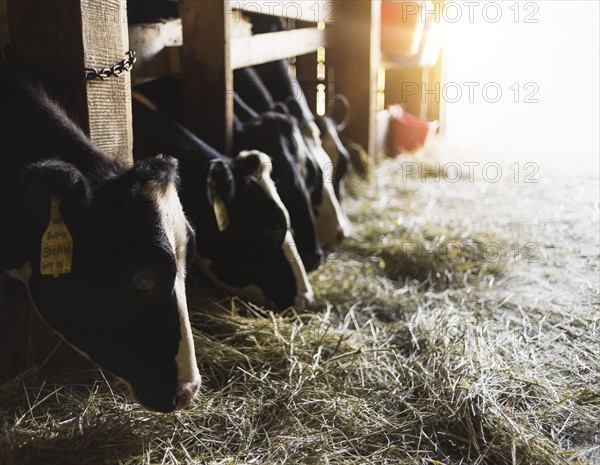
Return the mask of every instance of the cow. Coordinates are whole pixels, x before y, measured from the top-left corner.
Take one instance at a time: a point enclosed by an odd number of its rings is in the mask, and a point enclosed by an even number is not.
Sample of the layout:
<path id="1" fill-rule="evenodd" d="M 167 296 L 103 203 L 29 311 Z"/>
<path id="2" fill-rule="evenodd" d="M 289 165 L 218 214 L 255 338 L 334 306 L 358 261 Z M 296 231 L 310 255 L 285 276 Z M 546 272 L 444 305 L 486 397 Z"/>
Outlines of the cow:
<path id="1" fill-rule="evenodd" d="M 142 159 L 159 151 L 175 156 L 179 159 L 181 181 L 180 194 L 184 210 L 192 223 L 198 227 L 196 261 L 201 271 L 219 287 L 228 292 L 261 305 L 283 309 L 293 306 L 303 309 L 310 305 L 313 295 L 303 263 L 298 254 L 290 226 L 290 217 L 271 179 L 272 163 L 268 156 L 258 151 L 242 151 L 233 159 L 219 153 L 166 114 L 161 113 L 144 95 L 136 94 L 133 102 L 134 124 L 134 156 Z"/>
<path id="2" fill-rule="evenodd" d="M 327 118 L 320 118 L 319 122 L 327 135 L 322 142 L 319 127 L 315 118 L 310 111 L 305 97 L 294 78 L 289 75 L 286 64 L 282 61 L 276 61 L 245 70 L 236 70 L 234 77 L 234 86 L 236 93 L 249 96 L 255 105 L 254 109 L 260 113 L 266 107 L 272 108 L 284 105 L 295 119 L 300 129 L 300 133 L 304 142 L 300 145 L 306 149 L 305 157 L 316 163 L 323 179 L 323 185 L 314 206 L 317 224 L 318 237 L 323 244 L 329 247 L 335 246 L 345 238 L 350 229 L 349 223 L 344 214 L 339 203 L 340 182 L 347 169 L 347 153 L 340 142 L 332 122 Z M 331 150 L 331 156 L 325 152 L 323 142 L 327 142 L 324 146 Z M 252 103 L 247 102 L 251 107 Z"/>
<path id="3" fill-rule="evenodd" d="M 317 222 L 313 207 L 319 203 L 323 185 L 321 169 L 307 154 L 307 150 L 294 118 L 289 115 L 271 111 L 259 115 L 242 102 L 236 94 L 235 99 L 236 115 L 238 119 L 235 125 L 234 138 L 234 150 L 255 149 L 269 154 L 273 164 L 273 177 L 278 192 L 290 213 L 292 227 L 298 245 L 299 253 L 307 269 L 311 271 L 317 268 L 322 260 L 323 254 L 317 231 Z"/>
<path id="4" fill-rule="evenodd" d="M 178 165 L 175 159 L 160 156 L 129 165 L 105 156 L 47 95 L 20 72 L 2 62 L 0 70 L 1 111 L 0 164 L 1 172 L 0 267 L 10 276 L 24 283 L 32 305 L 46 323 L 72 347 L 122 380 L 140 403 L 151 410 L 169 412 L 189 406 L 200 387 L 201 379 L 197 365 L 185 294 L 186 273 L 194 253 L 194 232 L 185 216 L 177 193 Z"/>
<path id="5" fill-rule="evenodd" d="M 239 96 L 235 95 L 236 111 L 241 118 L 235 125 L 234 148 L 235 153 L 245 150 L 257 150 L 267 154 L 273 161 L 273 177 L 277 191 L 289 213 L 293 235 L 306 271 L 316 270 L 323 257 L 322 248 L 317 236 L 315 215 L 312 204 L 314 199 L 318 200 L 322 189 L 322 178 L 319 166 L 305 155 L 307 150 L 293 117 L 287 114 L 271 112 L 260 117 L 241 100 Z M 182 85 L 180 80 L 169 78 L 163 78 L 137 87 L 137 93 L 141 94 L 160 110 L 179 122 L 183 120 L 182 95 Z"/>
<path id="6" fill-rule="evenodd" d="M 341 140 L 339 134 L 344 123 L 338 125 L 331 116 L 327 115 L 313 117 L 320 134 L 323 149 L 330 158 L 332 166 L 332 180 L 335 196 L 341 202 L 344 191 L 344 185 L 343 180 L 347 173 L 350 161 L 350 154 Z"/>

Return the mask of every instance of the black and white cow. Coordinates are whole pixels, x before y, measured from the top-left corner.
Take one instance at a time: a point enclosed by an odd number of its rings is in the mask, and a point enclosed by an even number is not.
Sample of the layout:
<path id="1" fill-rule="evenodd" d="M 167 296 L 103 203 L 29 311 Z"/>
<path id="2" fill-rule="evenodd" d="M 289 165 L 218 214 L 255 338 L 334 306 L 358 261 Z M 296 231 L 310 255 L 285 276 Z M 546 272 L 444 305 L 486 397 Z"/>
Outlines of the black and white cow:
<path id="1" fill-rule="evenodd" d="M 339 136 L 339 125 L 335 122 L 333 118 L 327 115 L 315 116 L 314 122 L 319 130 L 323 149 L 330 158 L 332 165 L 331 173 L 333 186 L 336 197 L 341 202 L 344 190 L 344 185 L 343 180 L 347 173 L 350 161 L 350 154 L 342 142 Z"/>
<path id="2" fill-rule="evenodd" d="M 331 158 L 325 151 L 319 128 L 297 81 L 288 72 L 287 65 L 283 60 L 256 66 L 251 71 L 237 70 L 234 76 L 234 86 L 237 94 L 250 96 L 257 105 L 256 110 L 263 110 L 265 106 L 285 105 L 296 119 L 303 142 L 298 144 L 307 152 L 304 158 L 314 161 L 319 168 L 323 180 L 322 188 L 317 197 L 313 198 L 318 237 L 322 244 L 331 247 L 342 241 L 350 232 L 350 225 L 343 212 L 336 194 L 336 189 L 339 193 L 339 184 L 342 174 L 347 170 L 346 153 L 337 152 L 339 138 L 335 136 L 326 138 L 328 148 L 333 149 Z M 329 124 L 323 124 L 323 128 L 327 130 L 333 129 Z M 256 96 L 264 93 L 262 99 Z"/>
<path id="3" fill-rule="evenodd" d="M 142 159 L 159 151 L 178 157 L 181 176 L 180 196 L 187 216 L 197 227 L 197 251 L 196 260 L 202 272 L 220 287 L 229 292 L 262 305 L 270 306 L 274 305 L 282 309 L 292 306 L 306 308 L 312 300 L 312 291 L 303 263 L 298 254 L 290 228 L 290 218 L 271 179 L 272 163 L 268 156 L 258 151 L 243 151 L 234 159 L 224 157 L 170 117 L 157 111 L 149 101 L 138 94 L 133 104 L 134 114 L 134 155 Z"/>
<path id="4" fill-rule="evenodd" d="M 312 205 L 313 197 L 319 197 L 322 189 L 322 178 L 319 166 L 306 155 L 307 150 L 294 118 L 287 114 L 268 112 L 257 118 L 256 112 L 250 108 L 236 95 L 236 112 L 241 120 L 236 124 L 235 145 L 235 152 L 250 150 L 258 150 L 267 154 L 273 161 L 273 177 L 277 191 L 289 213 L 294 238 L 306 270 L 311 271 L 317 268 L 322 258 L 322 249 L 316 233 L 316 221 Z M 170 78 L 164 78 L 137 87 L 139 91 L 162 111 L 181 123 L 183 118 L 182 95 L 182 81 Z"/>
<path id="5" fill-rule="evenodd" d="M 125 381 L 141 404 L 156 411 L 168 412 L 188 406 L 199 389 L 200 383 L 185 294 L 186 271 L 194 251 L 194 233 L 186 219 L 177 194 L 178 171 L 176 159 L 157 157 L 127 167 L 103 155 L 68 117 L 42 91 L 2 64 L 0 75 L 1 125 L 0 149 L 1 173 L 0 264 L 7 274 L 25 283 L 32 304 L 49 326 L 80 352 Z"/>
<path id="6" fill-rule="evenodd" d="M 273 164 L 273 178 L 277 191 L 290 214 L 291 224 L 298 247 L 299 253 L 307 269 L 311 271 L 317 268 L 321 262 L 323 253 L 317 232 L 317 223 L 314 211 L 314 204 L 318 204 L 323 187 L 323 182 L 320 168 L 307 154 L 307 150 L 294 118 L 289 115 L 271 111 L 258 115 L 235 95 L 237 121 L 235 127 L 234 143 L 235 151 L 250 149 L 259 150 L 269 154 Z"/>

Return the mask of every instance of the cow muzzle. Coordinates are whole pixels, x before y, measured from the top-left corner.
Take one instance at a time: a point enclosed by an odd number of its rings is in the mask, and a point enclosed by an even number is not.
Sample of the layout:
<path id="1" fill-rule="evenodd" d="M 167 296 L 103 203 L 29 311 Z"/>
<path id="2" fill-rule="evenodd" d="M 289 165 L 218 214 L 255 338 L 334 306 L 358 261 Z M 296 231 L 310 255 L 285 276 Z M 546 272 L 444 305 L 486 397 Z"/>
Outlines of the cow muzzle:
<path id="1" fill-rule="evenodd" d="M 193 400 L 196 396 L 201 385 L 201 381 L 200 379 L 196 381 L 180 383 L 177 390 L 177 398 L 175 410 L 179 410 L 184 409 L 190 406 Z"/>
<path id="2" fill-rule="evenodd" d="M 295 299 L 294 307 L 298 309 L 304 310 L 308 308 L 313 302 L 314 298 L 312 291 L 307 291 L 309 292 L 304 292 L 296 296 Z"/>

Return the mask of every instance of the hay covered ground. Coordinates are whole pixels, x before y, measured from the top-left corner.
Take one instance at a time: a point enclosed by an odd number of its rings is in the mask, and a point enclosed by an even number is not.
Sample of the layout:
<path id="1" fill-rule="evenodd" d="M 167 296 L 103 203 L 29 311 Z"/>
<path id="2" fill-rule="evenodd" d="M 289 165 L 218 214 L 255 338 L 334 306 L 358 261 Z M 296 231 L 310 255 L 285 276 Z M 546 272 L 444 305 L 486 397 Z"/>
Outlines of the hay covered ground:
<path id="1" fill-rule="evenodd" d="M 8 465 L 43 464 L 156 464 L 160 463 L 255 464 L 533 464 L 600 463 L 600 331 L 598 243 L 599 215 L 597 173 L 576 177 L 538 172 L 538 183 L 516 182 L 510 170 L 496 183 L 479 177 L 451 182 L 428 160 L 426 177 L 421 166 L 415 176 L 405 176 L 408 163 L 426 161 L 415 158 L 382 162 L 369 186 L 354 178 L 345 206 L 355 227 L 354 234 L 311 277 L 317 298 L 314 310 L 304 313 L 271 313 L 193 286 L 190 305 L 204 386 L 193 409 L 170 415 L 151 414 L 133 402 L 119 382 L 96 368 L 42 376 L 35 368 L 0 387 L 0 463 Z"/>

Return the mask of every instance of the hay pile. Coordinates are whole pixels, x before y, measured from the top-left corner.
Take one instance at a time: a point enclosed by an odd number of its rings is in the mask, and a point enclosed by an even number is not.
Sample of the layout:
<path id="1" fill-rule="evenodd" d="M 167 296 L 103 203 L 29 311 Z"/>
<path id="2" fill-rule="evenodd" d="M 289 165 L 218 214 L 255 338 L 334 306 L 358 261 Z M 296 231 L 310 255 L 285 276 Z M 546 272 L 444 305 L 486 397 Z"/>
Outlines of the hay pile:
<path id="1" fill-rule="evenodd" d="M 399 180 L 398 162 L 386 161 L 378 169 L 376 186 L 353 181 L 353 197 L 346 202 L 356 233 L 311 276 L 318 302 L 312 312 L 277 314 L 195 288 L 189 295 L 198 359 L 204 379 L 202 393 L 192 409 L 172 415 L 151 414 L 132 402 L 124 388 L 107 373 L 94 369 L 42 377 L 35 369 L 0 387 L 0 464 L 117 464 L 195 463 L 220 464 L 379 464 L 542 464 L 589 463 L 598 459 L 600 420 L 600 320 L 598 311 L 597 252 L 593 232 L 564 239 L 563 230 L 546 231 L 543 223 L 530 224 L 532 211 L 495 217 L 484 199 L 522 197 L 512 186 L 444 185 Z M 533 238 L 544 243 L 532 262 L 516 259 L 515 241 L 527 243 Z M 566 229 L 591 228 L 598 223 L 597 204 L 595 216 L 573 215 Z M 573 282 L 562 280 L 563 290 L 555 281 L 563 270 L 573 270 Z"/>

